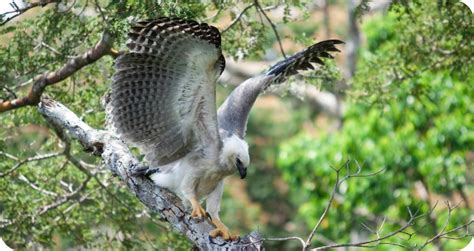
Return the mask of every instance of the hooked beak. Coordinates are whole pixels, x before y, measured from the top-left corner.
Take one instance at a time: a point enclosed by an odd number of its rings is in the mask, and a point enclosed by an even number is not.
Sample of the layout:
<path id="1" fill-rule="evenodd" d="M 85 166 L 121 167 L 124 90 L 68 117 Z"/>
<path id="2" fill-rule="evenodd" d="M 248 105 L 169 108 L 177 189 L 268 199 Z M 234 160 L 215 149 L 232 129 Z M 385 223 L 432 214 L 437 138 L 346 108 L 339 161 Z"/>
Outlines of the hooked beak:
<path id="1" fill-rule="evenodd" d="M 246 176 L 247 172 L 247 168 L 245 167 L 244 167 L 243 163 L 242 163 L 239 161 L 237 161 L 236 165 L 240 175 L 241 179 L 244 179 Z"/>

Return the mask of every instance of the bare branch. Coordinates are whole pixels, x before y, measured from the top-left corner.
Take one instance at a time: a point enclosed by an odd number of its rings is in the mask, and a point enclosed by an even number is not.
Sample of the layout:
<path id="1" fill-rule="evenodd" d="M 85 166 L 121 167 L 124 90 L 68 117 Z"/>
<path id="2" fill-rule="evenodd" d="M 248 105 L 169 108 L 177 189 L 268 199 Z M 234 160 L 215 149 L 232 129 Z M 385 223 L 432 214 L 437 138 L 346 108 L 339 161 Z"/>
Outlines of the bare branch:
<path id="1" fill-rule="evenodd" d="M 39 209 L 37 214 L 33 217 L 34 220 L 34 218 L 43 214 L 50 210 L 54 209 L 66 203 L 86 188 L 87 184 L 90 180 L 90 177 L 87 177 L 79 186 L 79 187 L 72 192 L 62 196 L 62 197 L 54 202 L 55 203 L 49 204 L 44 206 Z"/>
<path id="2" fill-rule="evenodd" d="M 305 250 L 311 246 L 311 242 L 314 236 L 316 231 L 319 227 L 326 216 L 334 199 L 335 193 L 336 195 L 337 190 L 342 183 L 348 179 L 356 177 L 367 177 L 377 175 L 385 169 L 382 169 L 373 173 L 365 174 L 360 174 L 362 167 L 356 159 L 355 162 L 358 168 L 356 172 L 352 173 L 351 174 L 349 166 L 350 162 L 349 160 L 344 163 L 344 165 L 338 169 L 334 169 L 336 173 L 336 180 L 332 191 L 327 205 L 324 210 L 318 221 L 312 230 L 305 243 Z M 344 176 L 341 180 L 340 173 L 344 167 L 348 173 Z M 380 231 L 381 226 L 377 232 Z"/>
<path id="3" fill-rule="evenodd" d="M 27 6 L 23 8 L 19 8 L 13 0 L 10 4 L 14 9 L 15 10 L 6 12 L 0 14 L 0 17 L 4 17 L 6 15 L 15 13 L 15 14 L 3 20 L 0 24 L 1 27 L 13 19 L 31 9 L 39 6 L 44 7 L 49 4 L 54 3 L 58 3 L 61 1 L 59 0 L 39 0 L 38 2 L 34 2 L 27 5 Z"/>
<path id="4" fill-rule="evenodd" d="M 395 243 L 386 242 L 382 242 L 380 241 L 385 240 L 398 234 L 403 232 L 404 230 L 413 225 L 413 223 L 422 215 L 418 215 L 418 209 L 414 214 L 408 207 L 409 215 L 410 213 L 410 218 L 405 225 L 400 228 L 397 230 L 383 236 L 379 237 L 375 239 L 354 243 L 340 244 L 335 244 L 327 245 L 311 249 L 312 251 L 343 247 L 374 247 L 369 245 L 370 244 L 376 243 L 379 245 L 390 245 L 403 246 L 403 245 Z"/>
<path id="5" fill-rule="evenodd" d="M 448 231 L 446 231 L 446 229 L 451 218 L 452 214 L 452 212 L 461 204 L 459 203 L 455 204 L 457 205 L 452 206 L 449 201 L 446 201 L 446 205 L 448 210 L 448 214 L 444 223 L 440 231 L 434 236 L 423 243 L 418 250 L 421 250 L 431 243 L 436 241 L 442 238 L 453 239 L 458 239 L 467 237 L 470 235 L 468 227 L 472 224 L 474 223 L 474 220 L 471 220 L 468 222 L 452 229 Z M 466 228 L 466 234 L 462 236 L 458 237 L 452 237 L 446 236 L 452 233 L 464 228 Z"/>
<path id="6" fill-rule="evenodd" d="M 291 237 L 287 237 L 277 238 L 264 238 L 264 241 L 282 241 L 295 240 L 299 241 L 302 245 L 303 251 L 305 250 L 306 246 L 305 242 L 302 238 L 295 236 Z"/>
<path id="7" fill-rule="evenodd" d="M 340 179 L 340 173 L 341 169 L 337 169 L 336 172 L 336 180 L 327 205 L 324 210 L 317 223 L 314 227 L 307 239 L 305 243 L 305 248 L 308 248 L 311 244 L 311 242 L 314 236 L 316 231 L 319 227 L 326 216 L 334 199 L 334 197 L 336 193 L 340 183 L 339 181 Z"/>
<path id="8" fill-rule="evenodd" d="M 32 215 L 29 215 L 25 217 L 27 218 L 31 218 L 33 223 L 35 223 L 37 217 L 41 216 L 49 211 L 54 209 L 64 204 L 65 204 L 75 197 L 86 188 L 87 184 L 90 180 L 90 177 L 87 177 L 79 186 L 79 187 L 71 192 L 64 195 L 62 195 L 52 203 L 43 206 L 38 209 L 37 212 Z M 0 225 L 0 228 L 4 228 L 23 220 L 25 218 L 17 218 L 17 219 L 13 221 L 7 220 L 0 220 L 4 222 L 4 223 Z"/>
<path id="9" fill-rule="evenodd" d="M 184 235 L 200 249 L 209 250 L 223 249 L 242 250 L 260 250 L 262 239 L 259 234 L 255 232 L 244 236 L 239 240 L 231 242 L 226 242 L 220 238 L 210 239 L 208 233 L 214 228 L 208 220 L 196 220 L 191 218 L 189 213 L 184 208 L 180 199 L 166 190 L 156 186 L 151 180 L 145 177 L 135 177 L 130 174 L 132 169 L 140 167 L 140 163 L 131 153 L 127 146 L 118 138 L 107 131 L 97 130 L 92 128 L 83 122 L 73 113 L 60 103 L 43 97 L 39 105 L 39 110 L 47 120 L 58 128 L 68 132 L 72 137 L 78 140 L 86 149 L 102 157 L 106 166 L 116 175 L 120 177 L 143 204 L 147 206 L 150 210 L 158 213 L 161 217 L 172 225 L 174 229 L 178 231 Z"/>
<path id="10" fill-rule="evenodd" d="M 280 50 L 284 58 L 288 58 L 287 57 L 283 49 L 283 48 L 280 37 L 275 25 L 268 16 L 265 11 L 261 6 L 258 1 L 259 0 L 254 0 L 254 4 L 258 11 L 264 15 L 264 16 L 271 26 L 272 29 L 278 42 Z"/>
<path id="11" fill-rule="evenodd" d="M 57 83 L 69 77 L 79 70 L 88 65 L 93 63 L 105 55 L 114 55 L 111 49 L 113 41 L 113 39 L 109 33 L 104 32 L 100 41 L 92 48 L 83 54 L 70 59 L 62 68 L 52 72 L 47 72 L 36 76 L 33 80 L 33 84 L 27 96 L 11 100 L 7 100 L 0 103 L 0 113 L 28 105 L 36 105 L 40 100 L 42 94 L 47 86 Z"/>
<path id="12" fill-rule="evenodd" d="M 38 186 L 32 182 L 25 176 L 21 174 L 20 173 L 19 179 L 22 181 L 26 183 L 35 190 L 47 195 L 54 196 L 58 196 L 58 194 L 57 193 L 46 190 Z"/>
<path id="13" fill-rule="evenodd" d="M 27 158 L 18 162 L 11 168 L 5 172 L 4 173 L 0 173 L 0 178 L 4 177 L 10 174 L 19 168 L 23 165 L 29 162 L 44 160 L 46 159 L 53 158 L 63 155 L 62 151 L 58 153 L 52 153 L 39 155 L 32 157 Z M 8 154 L 10 156 L 12 156 L 12 159 L 17 159 L 18 161 L 18 158 Z M 6 156 L 7 156 L 6 153 L 1 153 Z"/>
<path id="14" fill-rule="evenodd" d="M 255 5 L 253 4 L 249 4 L 251 5 L 246 6 L 237 16 L 231 23 L 230 25 L 223 30 L 222 29 L 221 34 L 225 33 L 226 32 L 232 28 L 236 23 L 238 23 L 245 13 L 247 11 Z"/>
<path id="15" fill-rule="evenodd" d="M 0 155 L 2 155 L 10 159 L 17 161 L 19 160 L 17 157 L 11 154 L 1 151 L 0 150 Z"/>

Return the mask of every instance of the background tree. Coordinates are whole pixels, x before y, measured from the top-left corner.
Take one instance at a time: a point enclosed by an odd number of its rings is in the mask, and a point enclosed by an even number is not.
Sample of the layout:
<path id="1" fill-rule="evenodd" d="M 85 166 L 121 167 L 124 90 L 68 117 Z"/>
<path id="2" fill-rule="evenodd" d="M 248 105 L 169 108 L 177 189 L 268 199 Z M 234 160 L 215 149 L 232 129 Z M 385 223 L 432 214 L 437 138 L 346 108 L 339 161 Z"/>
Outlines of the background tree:
<path id="1" fill-rule="evenodd" d="M 395 237 L 371 244 L 397 243 L 399 248 L 455 249 L 464 246 L 472 235 L 474 121 L 473 116 L 473 21 L 469 9 L 460 3 L 446 1 L 396 1 L 388 6 L 377 7 L 365 1 L 353 5 L 354 1 L 281 2 L 275 5 L 260 2 L 192 4 L 148 1 L 69 1 L 49 0 L 18 3 L 12 14 L 4 15 L 0 33 L 0 139 L 0 236 L 12 247 L 21 249 L 42 247 L 60 249 L 68 247 L 153 249 L 171 247 L 178 250 L 188 248 L 192 245 L 143 206 L 118 178 L 76 141 L 58 136 L 37 110 L 36 105 L 42 92 L 64 104 L 94 128 L 103 128 L 105 115 L 100 100 L 109 87 L 113 58 L 123 49 L 130 21 L 168 15 L 190 18 L 211 23 L 223 30 L 223 47 L 229 64 L 218 91 L 220 102 L 239 79 L 266 67 L 273 61 L 329 36 L 349 41 L 362 41 L 361 46 L 355 46 L 318 72 L 306 73 L 304 78 L 293 78 L 282 98 L 269 95 L 261 97 L 251 115 L 248 131 L 252 162 L 246 182 L 228 178 L 222 208 L 224 221 L 233 229 L 238 228 L 242 234 L 257 229 L 265 236 L 307 236 L 312 229 L 318 230 L 311 247 L 343 243 L 354 243 L 397 231 L 411 219 L 407 207 L 420 209 L 420 217 Z M 331 193 L 337 175 L 331 167 L 342 167 L 342 178 L 362 167 L 361 175 L 384 170 L 375 176 L 347 180 Z M 264 242 L 269 249 L 291 249 L 300 247 L 296 237 L 279 242 Z M 354 61 L 343 72 L 350 72 L 345 79 L 335 68 Z M 313 228 L 330 200 L 330 209 L 318 226 Z M 447 210 L 443 200 L 459 206 L 454 211 Z M 460 230 L 443 234 L 461 225 Z M 351 29 L 358 26 L 360 34 Z"/>

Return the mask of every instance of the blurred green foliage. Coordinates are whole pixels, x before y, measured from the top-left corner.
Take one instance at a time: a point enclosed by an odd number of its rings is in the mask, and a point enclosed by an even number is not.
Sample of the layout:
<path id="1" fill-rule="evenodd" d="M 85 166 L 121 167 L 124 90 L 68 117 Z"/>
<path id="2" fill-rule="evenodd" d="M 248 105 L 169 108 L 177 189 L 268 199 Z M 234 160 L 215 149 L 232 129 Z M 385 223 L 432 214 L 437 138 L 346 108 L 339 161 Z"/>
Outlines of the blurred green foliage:
<path id="1" fill-rule="evenodd" d="M 336 133 L 323 133 L 317 137 L 303 133 L 282 145 L 279 155 L 278 166 L 282 169 L 284 178 L 290 186 L 292 203 L 299 206 L 300 219 L 311 227 L 322 212 L 329 197 L 329 192 L 335 181 L 336 174 L 333 169 L 343 166 L 348 159 L 351 172 L 355 172 L 359 164 L 362 168 L 362 173 L 372 173 L 383 168 L 383 172 L 373 177 L 355 178 L 344 184 L 338 192 L 341 197 L 333 203 L 333 208 L 321 233 L 327 238 L 340 241 L 348 241 L 351 231 L 363 230 L 361 223 L 374 220 L 360 212 L 366 212 L 380 217 L 385 216 L 390 220 L 397 222 L 408 220 L 407 207 L 414 209 L 420 207 L 425 211 L 434 205 L 418 193 L 417 182 L 425 187 L 431 199 L 439 200 L 440 206 L 445 199 L 473 192 L 471 187 L 467 187 L 467 174 L 473 165 L 466 160 L 474 145 L 474 106 L 471 100 L 474 94 L 473 82 L 468 84 L 451 78 L 447 73 L 426 73 L 418 80 L 430 85 L 430 92 L 425 96 L 416 97 L 407 95 L 405 102 L 393 101 L 388 103 L 381 109 L 367 105 L 351 104 L 346 113 L 342 129 Z M 435 229 L 422 230 L 427 223 L 422 221 L 412 229 L 419 235 L 409 240 L 411 244 L 423 241 L 427 238 L 436 234 Z M 449 228 L 469 219 L 470 211 L 464 206 L 457 210 L 450 223 Z M 395 230 L 399 225 L 385 227 L 385 233 Z M 462 248 L 462 242 L 449 248 Z M 440 228 L 444 221 L 439 220 L 438 224 Z"/>
<path id="2" fill-rule="evenodd" d="M 438 11 L 434 2 L 421 5 L 394 6 L 388 15 L 380 15 L 365 23 L 362 31 L 367 37 L 367 45 L 361 49 L 358 70 L 353 81 L 353 91 L 365 94 L 347 103 L 342 128 L 336 132 L 322 132 L 316 136 L 303 132 L 282 144 L 279 153 L 278 164 L 289 187 L 292 203 L 299 206 L 298 214 L 299 222 L 312 227 L 321 214 L 329 199 L 330 189 L 335 184 L 336 174 L 333 168 L 348 166 L 351 174 L 361 167 L 363 173 L 372 173 L 383 169 L 382 173 L 372 177 L 356 178 L 351 179 L 341 185 L 320 233 L 331 240 L 342 242 L 350 241 L 354 232 L 366 239 L 376 237 L 360 224 L 369 224 L 375 229 L 384 217 L 388 218 L 382 233 L 388 233 L 399 228 L 401 223 L 409 219 L 407 207 L 425 213 L 438 202 L 437 210 L 418 221 L 408 232 L 417 233 L 411 238 L 392 238 L 392 242 L 410 245 L 420 245 L 440 231 L 446 218 L 445 199 L 454 203 L 472 200 L 474 129 L 474 80 L 472 58 L 472 19 L 468 9 L 461 5 L 448 6 Z M 470 220 L 472 209 L 464 202 L 454 213 L 448 225 L 448 230 Z M 445 250 L 455 250 L 464 247 L 469 242 L 467 238 L 462 241 L 443 242 Z M 394 246 L 387 246 L 385 250 L 395 250 Z M 343 167 L 344 176 L 348 171 Z"/>

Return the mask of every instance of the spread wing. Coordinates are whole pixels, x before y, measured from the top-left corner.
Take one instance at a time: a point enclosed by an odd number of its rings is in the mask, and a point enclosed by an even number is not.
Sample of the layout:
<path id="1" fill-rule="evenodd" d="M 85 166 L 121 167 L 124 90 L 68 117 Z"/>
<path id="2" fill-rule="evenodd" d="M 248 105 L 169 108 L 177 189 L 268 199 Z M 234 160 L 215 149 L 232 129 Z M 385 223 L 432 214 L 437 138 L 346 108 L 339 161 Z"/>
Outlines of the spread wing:
<path id="1" fill-rule="evenodd" d="M 201 157 L 216 158 L 221 145 L 217 127 L 215 96 L 215 84 L 225 65 L 224 58 L 221 53 L 221 40 L 219 31 L 215 27 L 193 21 L 171 18 L 161 18 L 151 21 L 136 22 L 131 29 L 127 45 L 131 52 L 120 55 L 115 62 L 115 70 L 110 97 L 109 121 L 118 134 L 126 141 L 139 147 L 141 151 L 152 165 L 164 165 L 181 158 L 192 151 L 198 153 Z"/>
<path id="2" fill-rule="evenodd" d="M 328 58 L 332 59 L 334 57 L 328 52 L 339 52 L 335 45 L 344 43 L 339 40 L 326 40 L 315 44 L 281 61 L 270 67 L 268 71 L 247 80 L 232 91 L 223 104 L 219 107 L 218 114 L 219 127 L 229 134 L 235 134 L 242 138 L 245 136 L 246 127 L 249 113 L 256 99 L 260 93 L 272 84 L 277 84 L 283 82 L 290 76 L 298 73 L 298 70 L 302 70 L 315 69 L 311 63 L 324 64 L 321 58 Z"/>

